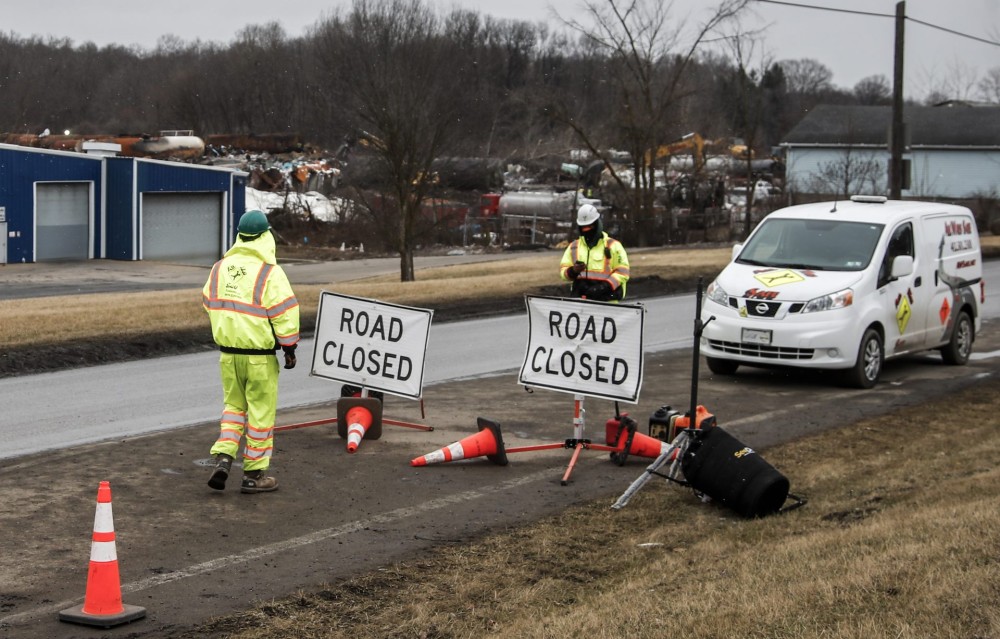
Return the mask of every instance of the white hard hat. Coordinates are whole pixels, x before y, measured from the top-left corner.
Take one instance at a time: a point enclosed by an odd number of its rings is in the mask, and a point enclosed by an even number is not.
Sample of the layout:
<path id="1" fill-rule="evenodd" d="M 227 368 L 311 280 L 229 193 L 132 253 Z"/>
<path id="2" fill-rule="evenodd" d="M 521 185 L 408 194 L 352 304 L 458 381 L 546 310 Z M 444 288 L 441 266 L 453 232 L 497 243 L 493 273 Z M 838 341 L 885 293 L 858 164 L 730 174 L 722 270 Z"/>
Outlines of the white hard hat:
<path id="1" fill-rule="evenodd" d="M 576 224 L 581 227 L 590 225 L 596 222 L 600 216 L 598 209 L 593 204 L 583 204 L 578 210 Z"/>

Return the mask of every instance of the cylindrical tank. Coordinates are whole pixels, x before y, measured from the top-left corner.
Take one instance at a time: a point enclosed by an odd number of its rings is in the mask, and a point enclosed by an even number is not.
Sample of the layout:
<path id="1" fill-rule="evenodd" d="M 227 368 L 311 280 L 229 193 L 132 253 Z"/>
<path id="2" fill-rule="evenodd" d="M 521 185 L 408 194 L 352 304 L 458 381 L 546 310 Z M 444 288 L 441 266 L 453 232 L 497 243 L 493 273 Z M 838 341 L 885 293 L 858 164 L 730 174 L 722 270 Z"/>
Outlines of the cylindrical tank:
<path id="1" fill-rule="evenodd" d="M 499 204 L 500 215 L 535 216 L 557 219 L 568 219 L 573 214 L 574 193 L 570 192 L 563 193 L 543 192 L 511 192 L 502 194 Z"/>

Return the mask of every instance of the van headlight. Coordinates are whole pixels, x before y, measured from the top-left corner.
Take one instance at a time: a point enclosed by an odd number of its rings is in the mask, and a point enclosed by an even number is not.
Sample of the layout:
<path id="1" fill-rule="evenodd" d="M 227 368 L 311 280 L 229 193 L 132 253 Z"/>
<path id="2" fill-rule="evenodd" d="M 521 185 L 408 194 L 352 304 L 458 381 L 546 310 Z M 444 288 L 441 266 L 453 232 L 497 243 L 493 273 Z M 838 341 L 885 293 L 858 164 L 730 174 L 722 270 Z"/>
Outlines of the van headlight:
<path id="1" fill-rule="evenodd" d="M 801 312 L 806 313 L 844 308 L 853 304 L 853 289 L 845 289 L 834 293 L 813 299 L 806 303 Z"/>
<path id="2" fill-rule="evenodd" d="M 708 299 L 724 306 L 728 306 L 729 302 L 729 294 L 718 284 L 717 280 L 713 280 L 711 284 L 707 288 L 705 294 Z"/>

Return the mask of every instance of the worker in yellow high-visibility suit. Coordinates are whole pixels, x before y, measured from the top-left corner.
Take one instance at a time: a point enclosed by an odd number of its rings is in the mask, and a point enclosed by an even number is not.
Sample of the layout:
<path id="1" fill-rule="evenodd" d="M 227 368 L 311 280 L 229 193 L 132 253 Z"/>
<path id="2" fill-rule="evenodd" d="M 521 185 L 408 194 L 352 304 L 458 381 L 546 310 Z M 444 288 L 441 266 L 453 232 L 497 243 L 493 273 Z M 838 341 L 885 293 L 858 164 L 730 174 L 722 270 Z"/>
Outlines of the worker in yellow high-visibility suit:
<path id="1" fill-rule="evenodd" d="M 286 370 L 296 365 L 295 351 L 299 338 L 299 305 L 285 273 L 276 262 L 276 247 L 266 215 L 258 210 L 250 210 L 239 219 L 237 241 L 214 266 L 203 290 L 203 305 L 209 316 L 214 339 L 221 351 L 220 364 L 224 406 L 219 435 L 210 452 L 216 459 L 208 484 L 211 488 L 222 491 L 244 436 L 242 493 L 270 492 L 277 489 L 277 479 L 267 474 L 273 450 L 273 431 L 276 411 L 279 368 L 276 351 L 282 348 Z"/>
<path id="2" fill-rule="evenodd" d="M 563 255 L 560 265 L 560 276 L 562 280 L 572 282 L 570 289 L 572 296 L 601 301 L 617 302 L 624 299 L 630 274 L 629 260 L 623 245 L 604 232 L 599 210 L 591 204 L 584 204 L 578 209 L 576 223 L 581 236 L 569 244 Z"/>

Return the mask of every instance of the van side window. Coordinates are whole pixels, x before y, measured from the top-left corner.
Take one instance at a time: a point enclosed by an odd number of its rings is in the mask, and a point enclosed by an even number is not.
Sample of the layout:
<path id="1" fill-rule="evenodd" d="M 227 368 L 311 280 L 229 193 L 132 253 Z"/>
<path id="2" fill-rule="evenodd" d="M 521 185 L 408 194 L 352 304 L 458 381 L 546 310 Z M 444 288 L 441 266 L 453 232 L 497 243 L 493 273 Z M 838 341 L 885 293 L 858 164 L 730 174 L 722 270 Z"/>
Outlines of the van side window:
<path id="1" fill-rule="evenodd" d="M 886 253 L 881 263 L 878 279 L 877 288 L 880 288 L 888 283 L 890 276 L 892 263 L 895 257 L 904 255 L 915 256 L 914 251 L 913 231 L 911 223 L 905 223 L 894 230 L 889 242 Z"/>

